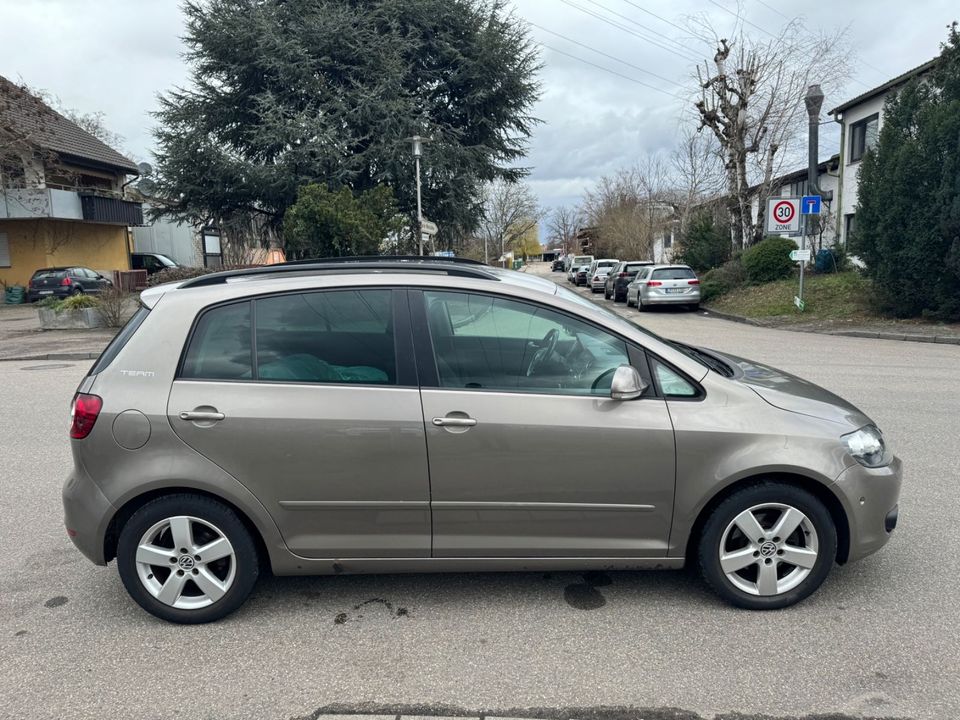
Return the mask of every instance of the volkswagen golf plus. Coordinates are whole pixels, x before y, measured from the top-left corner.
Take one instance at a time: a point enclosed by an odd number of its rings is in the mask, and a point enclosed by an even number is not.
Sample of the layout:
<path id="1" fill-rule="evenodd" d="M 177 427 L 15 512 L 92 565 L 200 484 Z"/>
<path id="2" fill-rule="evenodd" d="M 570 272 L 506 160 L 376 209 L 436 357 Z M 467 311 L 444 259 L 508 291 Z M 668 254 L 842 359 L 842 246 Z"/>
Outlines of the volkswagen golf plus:
<path id="1" fill-rule="evenodd" d="M 67 532 L 81 552 L 99 566 L 115 559 L 123 583 L 136 603 L 163 620 L 194 624 L 219 619 L 242 605 L 263 569 L 280 575 L 397 572 L 677 568 L 693 562 L 720 597 L 741 608 L 772 609 L 797 603 L 818 588 L 834 564 L 858 559 L 883 547 L 897 523 L 901 468 L 874 422 L 851 404 L 808 382 L 755 362 L 663 339 L 544 279 L 451 259 L 358 258 L 225 272 L 146 290 L 138 311 L 94 365 L 73 398 L 71 437 L 74 467 L 62 491 Z M 594 472 L 595 457 L 604 457 L 605 473 Z"/>

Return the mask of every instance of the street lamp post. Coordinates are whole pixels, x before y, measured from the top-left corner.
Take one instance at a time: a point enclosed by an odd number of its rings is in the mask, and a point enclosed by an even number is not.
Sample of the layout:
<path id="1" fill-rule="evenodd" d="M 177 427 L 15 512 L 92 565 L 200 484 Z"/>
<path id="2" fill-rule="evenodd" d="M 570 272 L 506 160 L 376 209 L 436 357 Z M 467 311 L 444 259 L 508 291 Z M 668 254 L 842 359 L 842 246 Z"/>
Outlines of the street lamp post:
<path id="1" fill-rule="evenodd" d="M 411 143 L 413 156 L 415 160 L 416 180 L 417 216 L 417 228 L 419 239 L 419 255 L 424 255 L 423 234 L 423 220 L 421 196 L 420 159 L 422 155 L 422 146 L 424 142 L 428 142 L 430 138 L 424 138 L 418 135 L 408 138 Z"/>
<path id="2" fill-rule="evenodd" d="M 829 202 L 832 198 L 832 191 L 824 191 L 820 188 L 818 174 L 819 136 L 819 117 L 824 99 L 824 95 L 819 84 L 809 85 L 804 100 L 808 115 L 808 162 L 807 195 L 819 195 L 822 202 Z M 816 228 L 816 224 L 812 222 L 809 215 L 803 214 L 803 229 L 801 235 L 801 251 L 806 250 L 806 235 L 810 235 L 811 247 L 813 243 L 813 238 Z M 803 296 L 805 261 L 800 261 L 799 297 L 802 302 Z"/>

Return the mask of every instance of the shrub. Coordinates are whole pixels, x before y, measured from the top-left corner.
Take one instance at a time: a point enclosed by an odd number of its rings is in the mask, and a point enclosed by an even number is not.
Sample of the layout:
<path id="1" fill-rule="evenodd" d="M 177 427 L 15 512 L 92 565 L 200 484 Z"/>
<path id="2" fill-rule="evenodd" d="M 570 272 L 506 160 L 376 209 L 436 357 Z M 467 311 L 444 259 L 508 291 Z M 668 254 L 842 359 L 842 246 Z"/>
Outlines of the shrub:
<path id="1" fill-rule="evenodd" d="M 739 257 L 737 257 L 712 270 L 708 271 L 701 279 L 701 302 L 707 302 L 720 296 L 745 283 L 746 277 L 743 266 Z"/>
<path id="2" fill-rule="evenodd" d="M 98 298 L 84 294 L 76 294 L 59 301 L 54 308 L 57 312 L 64 311 L 77 310 L 98 307 L 100 303 Z"/>
<path id="3" fill-rule="evenodd" d="M 62 301 L 54 296 L 49 296 L 38 302 L 39 307 L 51 309 L 55 310 L 59 309 L 61 302 Z"/>
<path id="4" fill-rule="evenodd" d="M 112 328 L 121 327 L 124 323 L 127 314 L 126 310 L 128 306 L 127 298 L 130 296 L 121 289 L 117 287 L 112 287 L 105 290 L 100 294 L 98 307 L 99 313 L 105 325 Z"/>
<path id="5" fill-rule="evenodd" d="M 795 264 L 789 257 L 790 252 L 797 249 L 797 245 L 792 239 L 772 236 L 759 242 L 744 252 L 742 256 L 742 261 L 747 281 L 753 284 L 760 284 L 785 278 L 792 274 Z"/>

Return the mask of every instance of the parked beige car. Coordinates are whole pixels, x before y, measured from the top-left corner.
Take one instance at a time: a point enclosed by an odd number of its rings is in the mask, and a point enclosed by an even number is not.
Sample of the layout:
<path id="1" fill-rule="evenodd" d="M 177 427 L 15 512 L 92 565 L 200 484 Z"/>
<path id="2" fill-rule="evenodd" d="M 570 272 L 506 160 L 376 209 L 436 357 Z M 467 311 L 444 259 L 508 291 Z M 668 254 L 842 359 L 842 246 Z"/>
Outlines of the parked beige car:
<path id="1" fill-rule="evenodd" d="M 834 564 L 858 559 L 884 546 L 897 523 L 901 468 L 876 425 L 853 405 L 812 384 L 761 364 L 661 338 L 542 278 L 453 259 L 372 259 L 282 265 L 221 273 L 147 289 L 141 296 L 142 306 L 90 370 L 73 399 L 71 433 L 74 464 L 63 489 L 66 532 L 82 553 L 99 566 L 116 559 L 121 579 L 134 600 L 157 617 L 188 624 L 215 620 L 240 607 L 264 567 L 279 575 L 400 572 L 676 568 L 695 562 L 719 596 L 739 607 L 765 609 L 789 606 L 816 591 Z"/>

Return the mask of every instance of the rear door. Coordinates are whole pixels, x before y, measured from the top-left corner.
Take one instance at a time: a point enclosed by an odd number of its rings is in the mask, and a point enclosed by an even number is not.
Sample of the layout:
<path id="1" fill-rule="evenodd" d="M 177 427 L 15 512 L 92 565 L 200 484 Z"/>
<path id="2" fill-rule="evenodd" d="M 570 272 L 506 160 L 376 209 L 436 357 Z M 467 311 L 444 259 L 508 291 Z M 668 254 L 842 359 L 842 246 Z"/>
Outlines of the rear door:
<path id="1" fill-rule="evenodd" d="M 170 395 L 167 415 L 179 437 L 245 484 L 272 513 L 289 548 L 298 555 L 316 558 L 382 557 L 427 557 L 430 553 L 429 483 L 420 395 L 416 380 L 405 290 L 365 288 L 281 294 L 212 307 L 198 318 Z"/>
<path id="2" fill-rule="evenodd" d="M 632 363 L 648 376 L 644 357 L 611 333 L 544 306 L 481 293 L 428 290 L 411 294 L 431 476 L 435 557 L 659 557 L 665 555 L 672 514 L 675 467 L 673 430 L 665 402 L 651 390 L 645 397 L 629 402 L 611 400 L 609 390 L 613 372 L 621 364 Z"/>

